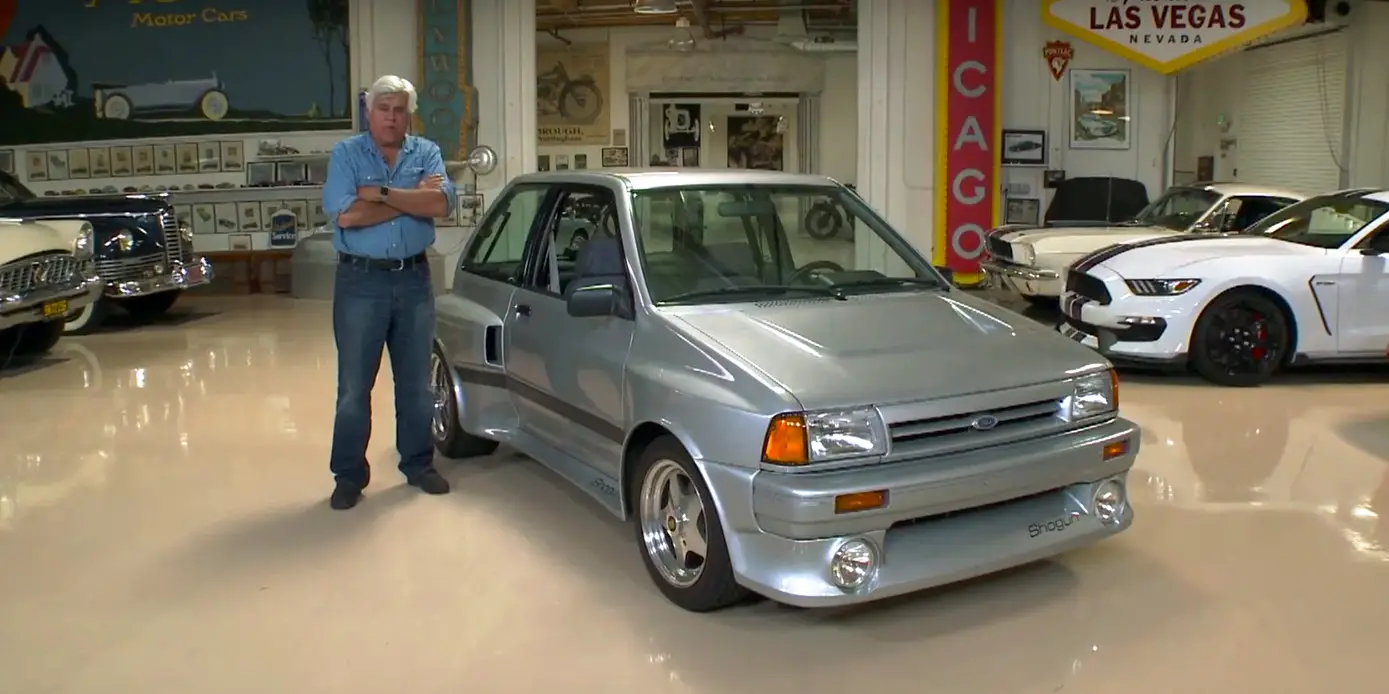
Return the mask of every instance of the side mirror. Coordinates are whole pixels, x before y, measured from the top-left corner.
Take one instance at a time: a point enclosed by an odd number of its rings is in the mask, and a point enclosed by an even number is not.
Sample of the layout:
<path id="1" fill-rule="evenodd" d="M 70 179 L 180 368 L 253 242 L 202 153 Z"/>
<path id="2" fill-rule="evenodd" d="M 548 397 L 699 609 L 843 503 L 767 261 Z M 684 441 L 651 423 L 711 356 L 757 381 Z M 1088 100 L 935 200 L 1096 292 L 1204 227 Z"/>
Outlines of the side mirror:
<path id="1" fill-rule="evenodd" d="M 946 282 L 952 285 L 954 284 L 954 274 L 953 269 L 942 266 L 934 266 L 935 271 L 944 277 Z"/>
<path id="2" fill-rule="evenodd" d="M 619 300 L 621 295 L 617 287 L 610 284 L 602 284 L 578 288 L 570 294 L 566 303 L 567 313 L 572 317 L 596 317 L 613 316 L 619 314 Z"/>

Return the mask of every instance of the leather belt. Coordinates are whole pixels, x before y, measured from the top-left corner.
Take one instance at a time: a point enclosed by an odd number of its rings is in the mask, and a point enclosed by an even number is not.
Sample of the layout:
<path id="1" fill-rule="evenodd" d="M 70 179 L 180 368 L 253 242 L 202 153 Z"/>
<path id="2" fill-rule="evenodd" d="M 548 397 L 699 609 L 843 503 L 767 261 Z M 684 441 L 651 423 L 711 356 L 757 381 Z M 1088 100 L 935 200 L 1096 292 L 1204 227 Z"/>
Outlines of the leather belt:
<path id="1" fill-rule="evenodd" d="M 338 254 L 339 263 L 352 266 L 361 269 L 377 271 L 402 271 L 428 262 L 427 254 L 422 252 L 414 256 L 396 259 L 382 258 L 373 258 L 342 253 Z"/>

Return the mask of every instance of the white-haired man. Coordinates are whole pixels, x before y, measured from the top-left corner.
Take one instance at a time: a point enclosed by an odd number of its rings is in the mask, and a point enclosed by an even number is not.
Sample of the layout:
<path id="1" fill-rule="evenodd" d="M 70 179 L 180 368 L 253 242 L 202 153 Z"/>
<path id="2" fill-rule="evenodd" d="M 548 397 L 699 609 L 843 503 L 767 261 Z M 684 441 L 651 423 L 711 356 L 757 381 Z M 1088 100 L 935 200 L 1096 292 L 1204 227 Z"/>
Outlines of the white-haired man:
<path id="1" fill-rule="evenodd" d="M 435 240 L 433 220 L 451 210 L 456 195 L 437 144 L 407 133 L 418 98 L 412 83 L 396 76 L 380 77 L 366 95 L 368 131 L 338 143 L 332 150 L 322 206 L 334 224 L 334 242 L 339 258 L 334 291 L 333 323 L 338 355 L 338 387 L 330 466 L 336 482 L 330 505 L 339 510 L 354 508 L 371 478 L 366 453 L 371 431 L 371 394 L 385 348 L 393 371 L 396 412 L 396 444 L 400 459 L 399 468 L 409 483 L 429 494 L 447 494 L 450 484 L 433 468 L 432 407 L 429 372 L 435 320 L 434 298 L 426 252 Z"/>

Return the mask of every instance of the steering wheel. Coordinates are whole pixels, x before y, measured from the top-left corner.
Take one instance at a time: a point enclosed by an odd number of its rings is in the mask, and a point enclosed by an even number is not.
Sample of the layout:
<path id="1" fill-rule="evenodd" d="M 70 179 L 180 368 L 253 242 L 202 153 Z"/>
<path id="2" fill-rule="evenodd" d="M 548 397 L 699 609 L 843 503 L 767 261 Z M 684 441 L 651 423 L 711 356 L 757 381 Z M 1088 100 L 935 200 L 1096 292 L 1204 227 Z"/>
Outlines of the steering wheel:
<path id="1" fill-rule="evenodd" d="M 807 264 L 794 271 L 787 281 L 788 284 L 796 284 L 808 279 L 814 274 L 818 272 L 830 271 L 835 272 L 843 272 L 845 268 L 834 262 L 826 260 L 819 260 Z"/>

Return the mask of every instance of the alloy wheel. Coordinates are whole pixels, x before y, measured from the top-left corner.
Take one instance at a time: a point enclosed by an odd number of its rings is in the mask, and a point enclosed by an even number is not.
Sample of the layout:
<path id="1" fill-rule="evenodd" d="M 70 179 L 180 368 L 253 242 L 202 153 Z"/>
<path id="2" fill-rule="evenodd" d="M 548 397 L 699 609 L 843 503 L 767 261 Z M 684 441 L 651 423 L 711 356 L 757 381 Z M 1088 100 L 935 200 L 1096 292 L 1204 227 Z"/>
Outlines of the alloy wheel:
<path id="1" fill-rule="evenodd" d="M 708 553 L 708 532 L 705 508 L 698 488 L 682 467 L 673 460 L 663 459 L 652 464 L 642 483 L 639 502 L 639 519 L 645 551 L 664 580 L 675 587 L 686 588 L 694 584 L 702 574 Z"/>
<path id="2" fill-rule="evenodd" d="M 441 442 L 447 439 L 452 424 L 452 384 L 446 363 L 436 351 L 431 356 L 431 389 L 433 400 L 431 429 L 435 442 Z"/>

